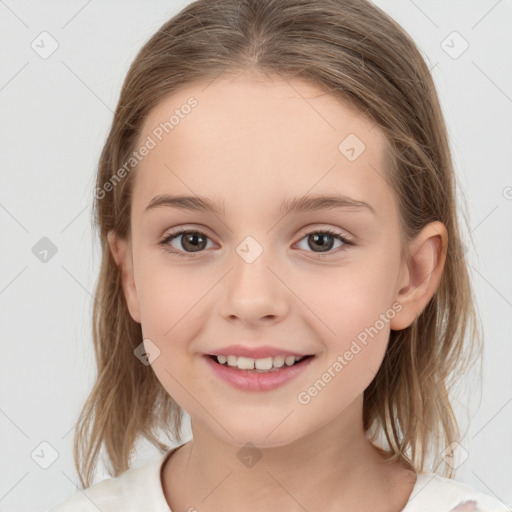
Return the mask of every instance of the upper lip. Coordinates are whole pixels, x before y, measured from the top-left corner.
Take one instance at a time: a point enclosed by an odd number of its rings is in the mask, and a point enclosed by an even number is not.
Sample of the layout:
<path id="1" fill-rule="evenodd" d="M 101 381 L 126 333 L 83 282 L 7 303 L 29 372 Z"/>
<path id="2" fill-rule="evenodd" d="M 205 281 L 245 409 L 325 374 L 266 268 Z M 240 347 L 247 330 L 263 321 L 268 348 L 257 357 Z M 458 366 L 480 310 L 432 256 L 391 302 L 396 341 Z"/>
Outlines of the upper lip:
<path id="1" fill-rule="evenodd" d="M 291 356 L 302 357 L 308 355 L 270 346 L 266 346 L 250 347 L 242 345 L 232 345 L 219 349 L 207 354 L 210 355 L 225 355 L 223 356 L 234 355 L 240 357 L 244 357 L 256 359 L 261 359 L 269 357 L 274 357 L 282 355 L 285 356 Z"/>

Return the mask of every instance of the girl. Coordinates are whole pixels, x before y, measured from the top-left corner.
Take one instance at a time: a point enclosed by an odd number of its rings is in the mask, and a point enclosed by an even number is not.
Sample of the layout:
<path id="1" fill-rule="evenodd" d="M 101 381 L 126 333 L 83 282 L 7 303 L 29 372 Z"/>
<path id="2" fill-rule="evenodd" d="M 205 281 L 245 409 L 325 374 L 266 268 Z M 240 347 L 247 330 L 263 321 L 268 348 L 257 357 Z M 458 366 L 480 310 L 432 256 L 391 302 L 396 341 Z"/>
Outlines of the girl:
<path id="1" fill-rule="evenodd" d="M 481 348 L 456 212 L 454 175 L 444 121 L 432 77 L 415 44 L 398 24 L 373 4 L 360 0 L 197 0 L 162 26 L 140 51 L 128 73 L 100 161 L 95 194 L 95 212 L 104 251 L 94 308 L 94 339 L 99 377 L 82 411 L 75 435 L 75 463 L 84 489 L 53 511 L 239 511 L 243 510 L 425 512 L 508 510 L 504 503 L 452 479 L 460 433 L 448 396 L 452 379 L 466 371 Z M 153 464 L 130 470 L 130 457 L 141 436 L 159 448 L 163 456 Z M 189 413 L 193 439 L 171 450 L 158 437 L 161 430 L 180 441 L 182 411 Z M 109 457 L 111 478 L 91 486 L 93 471 L 102 445 Z M 424 469 L 429 456 L 440 471 L 439 475 Z"/>

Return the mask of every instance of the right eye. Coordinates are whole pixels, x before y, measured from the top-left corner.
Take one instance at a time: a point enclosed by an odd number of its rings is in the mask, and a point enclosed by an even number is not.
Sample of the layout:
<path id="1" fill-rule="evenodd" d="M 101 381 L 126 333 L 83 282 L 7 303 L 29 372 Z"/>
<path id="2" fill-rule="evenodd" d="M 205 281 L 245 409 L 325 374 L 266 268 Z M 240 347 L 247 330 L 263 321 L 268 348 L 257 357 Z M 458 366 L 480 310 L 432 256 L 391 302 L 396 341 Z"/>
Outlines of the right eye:
<path id="1" fill-rule="evenodd" d="M 174 232 L 167 234 L 159 243 L 166 252 L 182 257 L 188 257 L 184 254 L 189 253 L 200 252 L 204 249 L 209 238 L 206 233 L 196 229 L 183 229 L 183 228 Z M 180 248 L 172 247 L 169 243 L 178 239 L 178 244 L 182 247 Z"/>

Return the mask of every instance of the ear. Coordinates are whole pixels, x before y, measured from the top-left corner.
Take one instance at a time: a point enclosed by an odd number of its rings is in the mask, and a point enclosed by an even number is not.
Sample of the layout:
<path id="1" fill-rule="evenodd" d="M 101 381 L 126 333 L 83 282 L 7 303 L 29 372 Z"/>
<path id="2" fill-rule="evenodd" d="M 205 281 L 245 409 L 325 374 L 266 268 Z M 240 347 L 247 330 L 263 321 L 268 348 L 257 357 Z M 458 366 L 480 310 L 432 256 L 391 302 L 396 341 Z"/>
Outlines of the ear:
<path id="1" fill-rule="evenodd" d="M 440 282 L 445 262 L 448 242 L 447 228 L 439 221 L 428 223 L 410 244 L 409 248 L 410 254 L 410 261 L 404 262 L 401 270 L 397 295 L 395 300 L 401 304 L 402 308 L 389 323 L 392 330 L 401 330 L 411 325 L 424 309 L 436 291 Z"/>
<path id="2" fill-rule="evenodd" d="M 130 240 L 119 238 L 113 231 L 109 231 L 107 237 L 112 255 L 121 275 L 121 280 L 124 294 L 130 314 L 134 321 L 140 324 L 140 312 L 137 292 L 134 280 L 132 252 Z"/>

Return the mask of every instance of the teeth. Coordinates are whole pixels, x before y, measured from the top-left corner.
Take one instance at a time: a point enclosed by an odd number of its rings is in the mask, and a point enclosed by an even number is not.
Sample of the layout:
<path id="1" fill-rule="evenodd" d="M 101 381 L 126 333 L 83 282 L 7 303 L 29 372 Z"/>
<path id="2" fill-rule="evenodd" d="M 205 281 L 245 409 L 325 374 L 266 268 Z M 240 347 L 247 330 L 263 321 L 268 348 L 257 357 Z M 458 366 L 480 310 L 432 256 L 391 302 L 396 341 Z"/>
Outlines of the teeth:
<path id="1" fill-rule="evenodd" d="M 262 371 L 267 371 L 283 367 L 286 363 L 286 366 L 292 366 L 297 361 L 301 360 L 304 357 L 288 356 L 283 355 L 279 356 L 256 359 L 245 357 L 239 357 L 232 355 L 225 356 L 223 355 L 216 356 L 217 361 L 221 364 L 227 363 L 228 366 L 233 367 L 237 367 L 243 370 L 249 370 L 254 369 Z"/>
<path id="2" fill-rule="evenodd" d="M 243 357 L 239 357 L 237 363 L 238 368 L 243 369 L 254 369 L 255 364 L 255 360 L 250 358 Z"/>
<path id="3" fill-rule="evenodd" d="M 296 359 L 294 356 L 287 356 L 285 359 L 285 363 L 288 367 L 289 366 L 293 365 Z"/>
<path id="4" fill-rule="evenodd" d="M 267 357 L 269 358 L 259 359 L 255 360 L 255 368 L 259 370 L 269 370 L 273 367 L 273 362 L 272 357 Z"/>
<path id="5" fill-rule="evenodd" d="M 273 366 L 277 368 L 279 368 L 283 366 L 285 362 L 285 356 L 278 356 L 273 358 Z"/>

